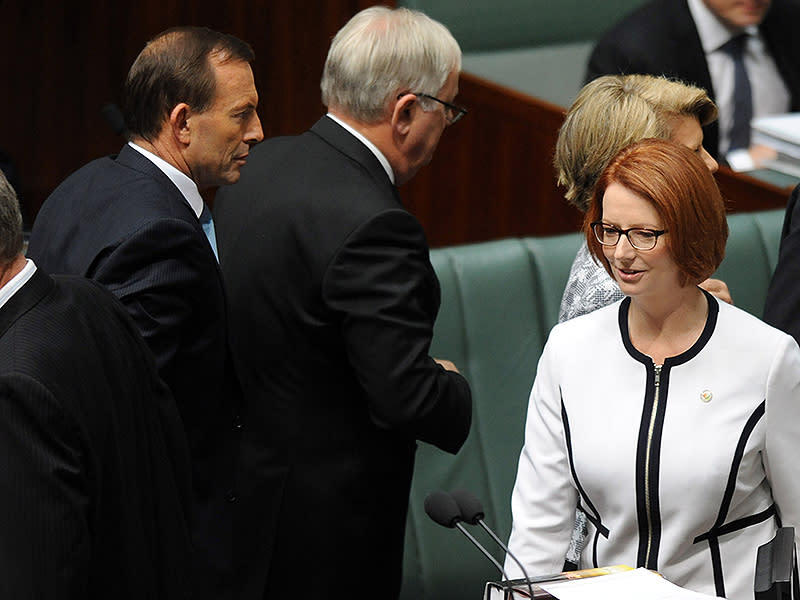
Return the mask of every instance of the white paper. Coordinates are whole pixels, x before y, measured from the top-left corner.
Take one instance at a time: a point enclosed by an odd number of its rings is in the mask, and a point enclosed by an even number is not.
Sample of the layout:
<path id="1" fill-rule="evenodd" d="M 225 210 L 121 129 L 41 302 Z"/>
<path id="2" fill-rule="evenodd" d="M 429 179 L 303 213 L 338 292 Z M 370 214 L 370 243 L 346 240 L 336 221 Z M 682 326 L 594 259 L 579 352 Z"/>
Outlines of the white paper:
<path id="1" fill-rule="evenodd" d="M 751 123 L 751 127 L 754 132 L 758 132 L 775 139 L 797 145 L 800 144 L 800 113 L 785 113 L 787 114 L 772 115 L 756 118 Z"/>
<path id="2" fill-rule="evenodd" d="M 684 589 L 669 582 L 659 575 L 643 568 L 639 568 L 634 570 L 595 577 L 545 584 L 538 584 L 541 588 L 560 600 L 640 600 L 644 598 L 651 600 L 709 600 L 716 597 Z"/>

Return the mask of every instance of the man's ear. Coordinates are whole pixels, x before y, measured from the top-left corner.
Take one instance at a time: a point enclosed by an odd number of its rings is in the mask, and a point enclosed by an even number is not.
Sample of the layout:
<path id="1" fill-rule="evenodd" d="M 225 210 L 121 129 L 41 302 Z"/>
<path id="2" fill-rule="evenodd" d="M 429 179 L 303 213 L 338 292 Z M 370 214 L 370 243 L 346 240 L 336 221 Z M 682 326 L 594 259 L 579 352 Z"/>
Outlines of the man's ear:
<path id="1" fill-rule="evenodd" d="M 403 137 L 409 133 L 416 112 L 419 108 L 419 104 L 417 98 L 414 94 L 407 93 L 401 95 L 394 104 L 392 112 L 392 128 L 395 133 Z"/>
<path id="2" fill-rule="evenodd" d="M 175 139 L 185 145 L 190 142 L 191 134 L 190 120 L 191 110 L 188 104 L 184 103 L 180 103 L 171 110 L 169 117 L 169 127 Z"/>

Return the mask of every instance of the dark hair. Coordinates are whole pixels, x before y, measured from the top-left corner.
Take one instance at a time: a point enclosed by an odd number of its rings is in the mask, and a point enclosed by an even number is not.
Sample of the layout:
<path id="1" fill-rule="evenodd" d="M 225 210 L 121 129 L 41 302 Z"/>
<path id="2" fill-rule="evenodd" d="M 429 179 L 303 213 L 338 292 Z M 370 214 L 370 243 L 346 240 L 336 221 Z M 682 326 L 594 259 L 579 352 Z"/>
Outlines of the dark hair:
<path id="1" fill-rule="evenodd" d="M 1 170 L 0 173 L 0 264 L 5 265 L 13 261 L 23 250 L 23 223 L 19 203 L 16 193 Z"/>
<path id="2" fill-rule="evenodd" d="M 130 136 L 150 140 L 159 133 L 166 117 L 178 103 L 185 103 L 198 113 L 206 110 L 213 101 L 216 85 L 214 69 L 209 59 L 213 56 L 220 64 L 234 59 L 252 63 L 255 53 L 247 43 L 231 35 L 220 33 L 204 27 L 185 26 L 169 29 L 159 34 L 147 43 L 134 62 L 127 76 L 124 86 L 123 114 Z"/>
<path id="3" fill-rule="evenodd" d="M 616 183 L 652 203 L 663 222 L 662 226 L 670 233 L 664 239 L 674 260 L 681 272 L 680 285 L 695 285 L 707 279 L 717 268 L 723 259 L 728 233 L 725 205 L 713 176 L 700 158 L 687 148 L 666 140 L 649 139 L 627 146 L 610 162 L 598 180 L 584 224 L 584 231 L 590 252 L 601 262 L 613 277 L 601 245 L 594 236 L 590 224 L 603 218 L 603 197 L 610 184 Z"/>

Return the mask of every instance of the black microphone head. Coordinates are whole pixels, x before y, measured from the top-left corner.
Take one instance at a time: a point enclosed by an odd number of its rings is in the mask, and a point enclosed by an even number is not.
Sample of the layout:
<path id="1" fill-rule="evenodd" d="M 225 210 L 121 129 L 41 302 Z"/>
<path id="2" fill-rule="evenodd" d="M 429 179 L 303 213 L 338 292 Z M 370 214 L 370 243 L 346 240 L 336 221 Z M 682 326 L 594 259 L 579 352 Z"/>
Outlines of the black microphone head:
<path id="1" fill-rule="evenodd" d="M 481 501 L 466 489 L 458 489 L 451 492 L 451 496 L 458 506 L 462 520 L 470 524 L 475 525 L 481 520 L 483 520 L 485 515 Z"/>
<path id="2" fill-rule="evenodd" d="M 443 491 L 435 491 L 428 494 L 424 502 L 425 511 L 429 517 L 437 523 L 445 527 L 453 528 L 461 518 L 461 513 L 456 502 L 450 495 Z"/>

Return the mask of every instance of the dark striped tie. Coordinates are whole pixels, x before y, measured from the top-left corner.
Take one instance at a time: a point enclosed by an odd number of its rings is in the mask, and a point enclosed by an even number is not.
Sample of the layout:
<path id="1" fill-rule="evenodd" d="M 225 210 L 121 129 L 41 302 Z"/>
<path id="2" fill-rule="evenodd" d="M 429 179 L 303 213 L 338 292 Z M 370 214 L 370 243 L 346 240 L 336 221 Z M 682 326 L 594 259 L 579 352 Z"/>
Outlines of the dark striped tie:
<path id="1" fill-rule="evenodd" d="M 730 135 L 730 150 L 749 148 L 750 144 L 750 124 L 753 115 L 752 92 L 750 81 L 745 68 L 744 59 L 744 51 L 747 39 L 747 33 L 742 33 L 729 40 L 721 49 L 732 58 L 734 66 L 733 120 Z"/>

